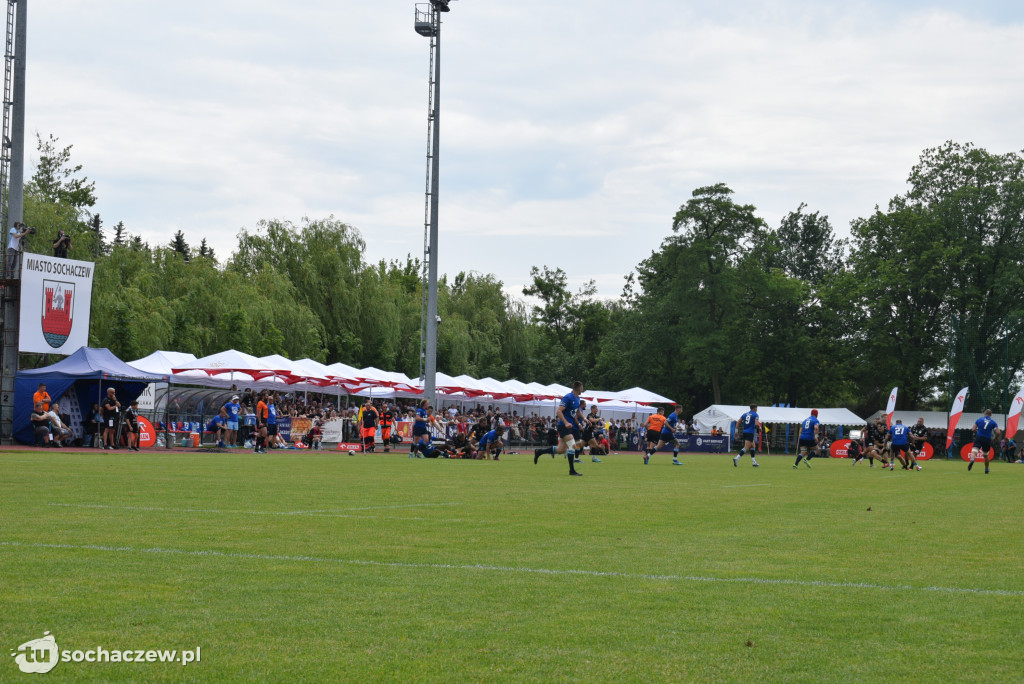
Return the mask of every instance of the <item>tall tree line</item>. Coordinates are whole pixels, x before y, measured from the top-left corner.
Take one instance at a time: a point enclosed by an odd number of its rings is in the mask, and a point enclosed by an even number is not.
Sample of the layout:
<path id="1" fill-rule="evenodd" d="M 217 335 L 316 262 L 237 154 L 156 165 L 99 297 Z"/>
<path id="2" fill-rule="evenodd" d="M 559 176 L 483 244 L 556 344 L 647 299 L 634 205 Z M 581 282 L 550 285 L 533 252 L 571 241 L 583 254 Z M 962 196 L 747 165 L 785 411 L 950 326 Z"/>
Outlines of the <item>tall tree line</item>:
<path id="1" fill-rule="evenodd" d="M 552 383 L 579 378 L 594 388 L 617 389 L 640 385 L 677 399 L 693 412 L 711 403 L 837 405 L 873 412 L 893 385 L 901 386 L 901 408 L 941 407 L 950 386 L 971 383 L 974 400 L 1001 410 L 1024 369 L 1024 154 L 994 154 L 972 145 L 952 143 L 924 151 L 908 177 L 908 191 L 851 223 L 849 239 L 839 239 L 827 216 L 801 203 L 772 227 L 724 183 L 697 188 L 666 221 L 667 237 L 628 275 L 621 297 L 601 300 L 592 281 L 572 292 L 565 270 L 535 265 L 522 298 L 511 296 L 493 275 L 467 271 L 442 278 L 439 288 L 438 368 L 446 373 Z M 166 245 L 149 245 L 118 221 L 108 241 L 95 207 L 95 187 L 71 160 L 71 150 L 52 136 L 38 139 L 40 162 L 26 189 L 26 222 L 40 229 L 29 241 L 29 251 L 47 252 L 52 235 L 61 228 L 75 236 L 70 257 L 97 261 L 90 342 L 129 360 L 162 348 L 204 355 L 231 347 L 261 356 L 270 353 L 418 373 L 421 296 L 420 261 L 410 258 L 369 263 L 360 231 L 338 219 L 267 220 L 239 233 L 236 251 L 219 261 L 202 237 L 178 231 Z"/>

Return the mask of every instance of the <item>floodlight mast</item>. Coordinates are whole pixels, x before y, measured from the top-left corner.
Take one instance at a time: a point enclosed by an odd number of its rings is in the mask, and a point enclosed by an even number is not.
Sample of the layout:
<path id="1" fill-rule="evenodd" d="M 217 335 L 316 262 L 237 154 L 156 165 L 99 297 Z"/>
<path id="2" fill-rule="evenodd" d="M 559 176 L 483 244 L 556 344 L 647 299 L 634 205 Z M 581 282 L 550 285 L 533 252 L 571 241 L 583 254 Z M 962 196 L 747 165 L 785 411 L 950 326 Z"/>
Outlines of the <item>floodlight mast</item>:
<path id="1" fill-rule="evenodd" d="M 424 301 L 421 307 L 420 374 L 423 381 L 424 397 L 433 400 L 435 396 L 436 383 L 437 329 L 439 320 L 437 302 L 438 258 L 439 129 L 440 113 L 440 45 L 441 13 L 450 11 L 449 0 L 431 0 L 431 3 L 420 3 L 415 6 L 415 30 L 421 35 L 431 38 L 430 67 L 430 86 L 428 90 L 428 156 L 425 213 L 423 284 Z"/>

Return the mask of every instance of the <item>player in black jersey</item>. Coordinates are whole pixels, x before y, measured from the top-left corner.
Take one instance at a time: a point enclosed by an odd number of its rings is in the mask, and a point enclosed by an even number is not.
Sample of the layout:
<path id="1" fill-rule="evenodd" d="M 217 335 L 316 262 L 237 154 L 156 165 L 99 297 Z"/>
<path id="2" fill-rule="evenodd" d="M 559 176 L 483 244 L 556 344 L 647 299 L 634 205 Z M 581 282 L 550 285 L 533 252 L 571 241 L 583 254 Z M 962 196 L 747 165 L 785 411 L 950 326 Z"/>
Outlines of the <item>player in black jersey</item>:
<path id="1" fill-rule="evenodd" d="M 908 458 L 913 461 L 913 465 L 918 471 L 922 468 L 918 465 L 917 458 L 924 451 L 924 447 L 928 437 L 928 430 L 924 424 L 924 417 L 920 417 L 915 425 L 910 428 L 910 447 L 908 453 Z"/>

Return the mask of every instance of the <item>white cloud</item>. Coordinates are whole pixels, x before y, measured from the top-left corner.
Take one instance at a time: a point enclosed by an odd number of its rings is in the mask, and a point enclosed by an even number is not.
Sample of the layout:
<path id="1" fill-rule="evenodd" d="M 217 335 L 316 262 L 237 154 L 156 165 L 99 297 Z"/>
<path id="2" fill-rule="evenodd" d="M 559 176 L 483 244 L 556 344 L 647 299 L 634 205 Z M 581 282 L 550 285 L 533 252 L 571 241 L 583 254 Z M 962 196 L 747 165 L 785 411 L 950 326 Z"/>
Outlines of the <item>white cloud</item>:
<path id="1" fill-rule="evenodd" d="M 1024 42 L 1021 15 L 958 13 L 930 4 L 860 3 L 837 8 L 804 2 L 736 3 L 724 8 L 657 0 L 634 3 L 521 1 L 513 3 L 456 2 L 443 27 L 441 270 L 493 271 L 513 291 L 521 288 L 534 264 L 563 268 L 577 284 L 594 277 L 605 296 L 619 293 L 623 276 L 668 235 L 673 214 L 697 186 L 726 181 L 740 202 L 755 204 L 771 224 L 802 201 L 830 216 L 837 229 L 903 190 L 906 175 L 922 149 L 956 138 L 1002 152 L 1022 149 L 1018 121 L 1024 98 L 1018 63 Z M 263 219 L 334 215 L 363 231 L 371 259 L 422 254 L 428 42 L 412 31 L 412 3 L 248 2 L 221 0 L 164 6 L 133 2 L 81 3 L 66 1 L 32 6 L 27 128 L 59 136 L 97 184 L 100 211 L 109 226 L 119 219 L 154 243 L 181 227 L 193 243 L 205 236 L 221 255 L 229 253 L 237 230 Z"/>

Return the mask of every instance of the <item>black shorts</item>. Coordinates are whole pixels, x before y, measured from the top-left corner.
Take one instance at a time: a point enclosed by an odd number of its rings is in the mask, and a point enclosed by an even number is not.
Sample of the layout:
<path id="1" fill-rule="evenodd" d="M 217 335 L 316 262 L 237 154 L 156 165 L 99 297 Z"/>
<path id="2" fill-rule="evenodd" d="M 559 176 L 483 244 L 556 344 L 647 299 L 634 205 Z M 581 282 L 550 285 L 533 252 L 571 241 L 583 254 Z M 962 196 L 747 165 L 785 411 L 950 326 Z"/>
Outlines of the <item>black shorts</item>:
<path id="1" fill-rule="evenodd" d="M 594 434 L 593 430 L 588 428 L 582 432 L 582 441 L 587 442 L 594 438 Z"/>
<path id="2" fill-rule="evenodd" d="M 429 434 L 429 430 L 426 424 L 418 424 L 414 423 L 412 434 L 414 438 L 418 437 L 422 435 Z"/>
<path id="3" fill-rule="evenodd" d="M 675 444 L 677 441 L 674 433 L 670 432 L 666 432 L 662 431 L 658 436 L 659 441 L 668 444 Z"/>
<path id="4" fill-rule="evenodd" d="M 851 442 L 847 449 L 847 457 L 856 459 L 861 457 L 861 450 L 859 445 L 855 442 Z"/>
<path id="5" fill-rule="evenodd" d="M 742 438 L 743 442 L 752 442 L 756 443 L 755 434 L 753 433 L 743 433 Z"/>
<path id="6" fill-rule="evenodd" d="M 798 444 L 798 449 L 807 448 L 808 450 L 812 450 L 816 449 L 817 444 L 816 440 L 812 439 L 799 439 Z"/>
<path id="7" fill-rule="evenodd" d="M 909 452 L 909 448 L 908 445 L 903 445 L 891 444 L 891 450 L 893 457 L 898 456 L 902 453 Z"/>
<path id="8" fill-rule="evenodd" d="M 268 436 L 276 436 L 278 433 L 278 428 L 277 424 L 267 424 L 267 432 Z"/>
<path id="9" fill-rule="evenodd" d="M 566 427 L 564 423 L 559 423 L 557 426 L 557 433 L 559 438 L 563 438 L 571 435 L 574 436 L 575 428 Z"/>
<path id="10" fill-rule="evenodd" d="M 991 449 L 991 438 L 976 436 L 973 443 L 973 446 L 980 449 L 986 453 Z"/>

